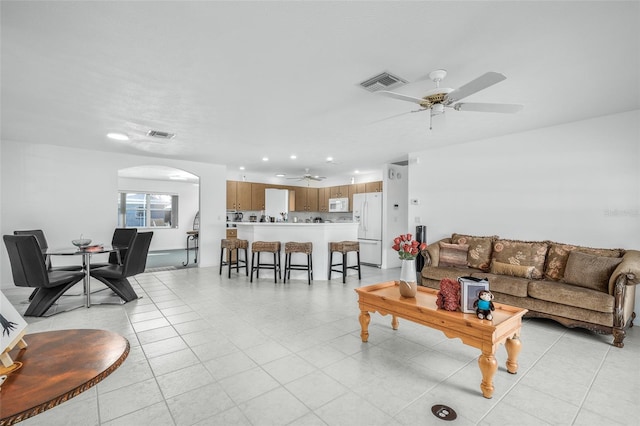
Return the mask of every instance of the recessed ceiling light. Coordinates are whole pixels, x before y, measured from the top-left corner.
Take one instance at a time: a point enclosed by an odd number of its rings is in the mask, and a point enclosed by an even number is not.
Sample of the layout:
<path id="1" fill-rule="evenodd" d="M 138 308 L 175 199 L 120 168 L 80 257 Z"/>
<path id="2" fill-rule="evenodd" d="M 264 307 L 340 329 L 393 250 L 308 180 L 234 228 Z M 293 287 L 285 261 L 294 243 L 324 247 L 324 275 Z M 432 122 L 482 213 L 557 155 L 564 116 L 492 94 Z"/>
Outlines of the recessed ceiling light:
<path id="1" fill-rule="evenodd" d="M 244 166 L 240 166 L 239 169 L 241 170 L 245 170 L 245 167 Z"/>
<path id="2" fill-rule="evenodd" d="M 287 174 L 278 173 L 280 174 L 276 174 L 276 177 L 285 177 L 286 175 Z"/>
<path id="3" fill-rule="evenodd" d="M 269 158 L 268 157 L 264 157 L 263 156 L 262 161 L 269 161 Z"/>
<path id="4" fill-rule="evenodd" d="M 129 138 L 126 134 L 113 132 L 107 134 L 107 137 L 114 140 L 124 141 L 129 140 Z"/>
<path id="5" fill-rule="evenodd" d="M 354 173 L 358 174 L 359 172 L 360 174 L 359 170 L 355 170 Z"/>
<path id="6" fill-rule="evenodd" d="M 329 162 L 333 161 L 333 157 L 327 157 L 326 161 Z"/>
<path id="7" fill-rule="evenodd" d="M 294 154 L 293 153 L 290 157 L 290 159 L 295 159 L 298 157 Z"/>

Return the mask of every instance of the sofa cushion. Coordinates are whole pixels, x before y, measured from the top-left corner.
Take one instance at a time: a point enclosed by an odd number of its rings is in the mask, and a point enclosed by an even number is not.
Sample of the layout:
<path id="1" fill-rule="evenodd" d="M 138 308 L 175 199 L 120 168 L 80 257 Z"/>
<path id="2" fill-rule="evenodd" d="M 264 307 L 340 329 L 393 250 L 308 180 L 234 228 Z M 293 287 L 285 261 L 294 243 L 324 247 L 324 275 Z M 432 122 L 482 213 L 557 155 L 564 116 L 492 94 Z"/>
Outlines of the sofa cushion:
<path id="1" fill-rule="evenodd" d="M 493 250 L 492 259 L 498 262 L 516 265 L 535 267 L 531 274 L 531 278 L 536 279 L 542 278 L 544 269 L 546 254 L 549 246 L 544 242 L 532 242 L 508 240 L 496 240 L 493 244 Z"/>
<path id="2" fill-rule="evenodd" d="M 508 263 L 503 263 L 492 259 L 490 273 L 500 275 L 514 276 L 512 277 L 532 278 L 532 275 L 535 268 L 534 266 L 516 265 Z"/>
<path id="3" fill-rule="evenodd" d="M 465 268 L 467 267 L 467 257 L 469 246 L 466 244 L 451 244 L 443 242 L 440 242 L 439 261 L 439 266 Z"/>
<path id="4" fill-rule="evenodd" d="M 598 256 L 575 250 L 570 253 L 564 273 L 563 281 L 570 284 L 603 292 L 608 293 L 608 289 L 609 279 L 615 268 L 623 259 L 617 258 Z"/>
<path id="5" fill-rule="evenodd" d="M 489 282 L 489 289 L 493 292 L 497 292 L 507 294 L 518 297 L 528 297 L 528 286 L 530 279 L 509 276 L 505 275 L 497 275 L 489 273 L 479 272 L 475 272 L 470 275 L 476 278 L 486 278 Z"/>
<path id="6" fill-rule="evenodd" d="M 569 255 L 574 249 L 582 252 L 599 256 L 618 258 L 624 254 L 624 250 L 620 249 L 603 249 L 584 247 L 572 245 L 549 242 L 549 249 L 544 274 L 544 278 L 550 280 L 560 281 L 564 278 L 564 273 Z"/>
<path id="7" fill-rule="evenodd" d="M 600 291 L 565 283 L 543 280 L 537 280 L 529 282 L 529 296 L 541 300 L 569 306 L 607 313 L 613 313 L 614 305 L 614 297 Z"/>
<path id="8" fill-rule="evenodd" d="M 481 237 L 458 234 L 452 234 L 452 243 L 457 244 L 467 244 L 469 247 L 467 258 L 468 266 L 485 271 L 489 271 L 492 249 L 492 242 L 499 237 L 495 236 Z"/>
<path id="9" fill-rule="evenodd" d="M 580 321 L 591 324 L 596 324 L 608 327 L 613 327 L 613 314 L 610 312 L 601 312 L 552 302 L 531 297 L 522 298 L 496 292 L 493 292 L 495 297 L 494 302 L 515 306 L 526 309 L 530 311 L 527 315 L 534 316 L 541 313 L 558 317 L 563 324 L 570 324 L 574 321 Z M 601 293 L 597 293 L 605 298 L 612 298 L 614 297 Z M 547 281 L 551 283 L 558 284 L 558 283 Z"/>

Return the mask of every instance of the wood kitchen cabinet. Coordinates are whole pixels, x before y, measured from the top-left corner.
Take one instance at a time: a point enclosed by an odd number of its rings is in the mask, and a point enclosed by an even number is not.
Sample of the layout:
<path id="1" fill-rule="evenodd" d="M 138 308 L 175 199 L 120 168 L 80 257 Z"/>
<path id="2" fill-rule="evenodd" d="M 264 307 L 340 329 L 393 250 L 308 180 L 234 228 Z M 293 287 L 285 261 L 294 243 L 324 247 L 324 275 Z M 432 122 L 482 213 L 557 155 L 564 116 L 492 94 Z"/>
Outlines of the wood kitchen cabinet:
<path id="1" fill-rule="evenodd" d="M 328 212 L 329 199 L 330 191 L 328 187 L 324 187 L 326 188 L 318 188 L 318 211 L 323 212 Z"/>
<path id="2" fill-rule="evenodd" d="M 294 191 L 295 201 L 295 211 L 302 212 L 309 212 L 318 211 L 318 188 L 300 187 L 295 187 Z"/>
<path id="3" fill-rule="evenodd" d="M 369 193 L 370 192 L 382 192 L 383 190 L 382 185 L 382 181 L 377 181 L 373 182 L 369 182 L 365 184 L 365 192 Z"/>
<path id="4" fill-rule="evenodd" d="M 337 186 L 329 187 L 330 193 L 329 198 L 348 198 L 349 196 L 349 185 L 345 185 L 341 186 Z"/>
<path id="5" fill-rule="evenodd" d="M 318 199 L 319 192 L 318 188 L 307 188 L 307 203 L 309 210 L 307 211 L 318 211 L 319 209 L 318 203 L 319 201 L 319 197 Z"/>
<path id="6" fill-rule="evenodd" d="M 259 211 L 265 209 L 265 189 L 273 188 L 289 190 L 290 211 L 328 212 L 329 198 L 349 198 L 349 211 L 353 210 L 353 195 L 357 193 L 376 192 L 382 192 L 382 181 L 318 188 L 291 186 L 239 181 L 227 181 L 227 210 L 248 210 Z"/>
<path id="7" fill-rule="evenodd" d="M 267 185 L 260 183 L 251 183 L 251 210 L 260 211 L 265 209 L 265 189 L 267 189 Z"/>
<path id="8" fill-rule="evenodd" d="M 252 194 L 250 182 L 234 181 L 227 181 L 227 210 L 251 210 L 251 196 Z"/>
<path id="9" fill-rule="evenodd" d="M 357 183 L 359 184 L 354 184 L 350 185 L 350 196 L 357 193 L 363 193 L 367 192 L 366 189 L 366 183 Z"/>
<path id="10" fill-rule="evenodd" d="M 361 183 L 357 184 L 351 184 L 349 187 L 349 211 L 352 212 L 353 210 L 353 198 L 354 194 L 363 193 L 367 192 L 366 191 L 366 184 L 364 183 Z"/>

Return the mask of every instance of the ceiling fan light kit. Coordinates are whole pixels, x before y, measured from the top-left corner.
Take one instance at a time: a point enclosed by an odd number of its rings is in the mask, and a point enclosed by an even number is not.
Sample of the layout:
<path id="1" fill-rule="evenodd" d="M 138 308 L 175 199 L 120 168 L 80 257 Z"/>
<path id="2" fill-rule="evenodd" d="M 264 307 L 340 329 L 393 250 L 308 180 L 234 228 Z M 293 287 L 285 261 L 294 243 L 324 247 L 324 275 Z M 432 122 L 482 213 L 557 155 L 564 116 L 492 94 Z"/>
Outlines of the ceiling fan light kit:
<path id="1" fill-rule="evenodd" d="M 495 72 L 488 72 L 460 87 L 456 89 L 446 88 L 441 88 L 440 84 L 447 74 L 447 70 L 439 69 L 429 73 L 428 76 L 437 86 L 421 98 L 388 91 L 377 91 L 382 95 L 401 100 L 416 103 L 426 110 L 430 110 L 430 129 L 432 129 L 432 117 L 438 115 L 445 114 L 445 107 L 451 108 L 457 111 L 492 112 L 493 113 L 516 113 L 522 110 L 524 106 L 517 104 L 466 103 L 458 103 L 458 101 L 506 79 L 503 74 Z"/>

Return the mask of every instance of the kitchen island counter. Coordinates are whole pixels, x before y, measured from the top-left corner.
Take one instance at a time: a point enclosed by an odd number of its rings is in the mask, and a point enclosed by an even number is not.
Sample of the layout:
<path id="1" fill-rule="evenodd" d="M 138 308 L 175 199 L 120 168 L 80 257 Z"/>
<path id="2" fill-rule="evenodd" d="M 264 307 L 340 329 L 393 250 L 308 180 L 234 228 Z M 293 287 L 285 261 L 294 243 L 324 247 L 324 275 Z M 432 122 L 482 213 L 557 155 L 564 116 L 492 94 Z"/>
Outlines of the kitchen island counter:
<path id="1" fill-rule="evenodd" d="M 282 246 L 282 266 L 284 274 L 284 244 L 291 241 L 300 242 L 311 242 L 313 246 L 313 274 L 314 280 L 328 280 L 329 256 L 328 250 L 329 242 L 336 241 L 357 241 L 357 235 L 358 223 L 351 222 L 345 223 L 269 222 L 234 222 L 238 230 L 238 238 L 248 240 L 250 248 L 253 241 L 280 241 Z M 291 279 L 306 280 L 306 271 L 291 271 Z M 292 263 L 306 263 L 306 257 L 302 254 L 293 254 Z M 355 253 L 349 253 L 348 265 L 355 264 L 356 260 Z M 261 272 L 261 279 L 265 275 L 269 278 L 271 271 Z M 350 273 L 357 274 L 357 271 L 349 270 Z M 336 279 L 342 275 L 335 274 Z"/>

